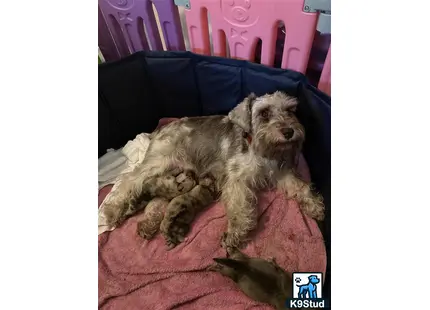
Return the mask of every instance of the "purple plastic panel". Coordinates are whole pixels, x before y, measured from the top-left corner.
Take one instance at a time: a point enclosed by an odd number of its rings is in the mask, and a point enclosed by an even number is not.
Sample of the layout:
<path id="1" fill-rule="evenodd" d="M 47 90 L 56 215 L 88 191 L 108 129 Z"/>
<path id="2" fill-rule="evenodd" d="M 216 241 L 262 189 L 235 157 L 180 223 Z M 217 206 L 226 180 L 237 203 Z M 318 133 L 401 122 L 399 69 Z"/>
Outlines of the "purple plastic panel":
<path id="1" fill-rule="evenodd" d="M 98 9 L 98 45 L 106 61 L 112 61 L 117 60 L 121 57 L 115 43 L 109 30 L 106 23 L 99 6 Z"/>
<path id="2" fill-rule="evenodd" d="M 99 0 L 99 5 L 105 18 L 107 25 L 111 32 L 119 52 L 122 57 L 140 50 L 163 50 L 163 48 L 152 5 L 151 0 Z M 166 41 L 166 48 L 169 50 L 185 50 L 180 24 L 179 14 L 177 9 L 172 0 L 153 0 L 158 13 L 163 34 Z"/>
<path id="3" fill-rule="evenodd" d="M 159 16 L 159 19 L 165 41 L 167 50 L 174 51 L 181 51 L 185 50 L 184 38 L 183 36 L 179 14 L 177 7 L 174 3 L 174 0 L 152 0 L 155 6 Z"/>

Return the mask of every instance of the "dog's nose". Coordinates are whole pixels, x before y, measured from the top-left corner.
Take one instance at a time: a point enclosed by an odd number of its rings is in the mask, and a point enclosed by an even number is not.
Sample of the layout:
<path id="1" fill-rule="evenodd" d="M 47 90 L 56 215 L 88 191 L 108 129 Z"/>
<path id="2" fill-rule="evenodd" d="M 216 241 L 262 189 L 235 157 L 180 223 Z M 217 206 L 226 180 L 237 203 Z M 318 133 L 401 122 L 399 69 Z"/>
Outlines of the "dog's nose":
<path id="1" fill-rule="evenodd" d="M 294 130 L 291 128 L 285 128 L 281 131 L 282 133 L 286 139 L 290 139 L 292 138 L 294 134 Z"/>

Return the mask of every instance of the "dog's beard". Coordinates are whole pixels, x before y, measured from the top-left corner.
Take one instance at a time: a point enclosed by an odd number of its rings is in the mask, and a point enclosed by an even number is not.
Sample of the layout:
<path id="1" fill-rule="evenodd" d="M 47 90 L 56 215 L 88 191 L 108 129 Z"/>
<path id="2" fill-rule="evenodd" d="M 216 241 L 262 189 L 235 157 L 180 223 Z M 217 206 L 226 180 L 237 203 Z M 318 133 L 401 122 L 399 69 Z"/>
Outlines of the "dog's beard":
<path id="1" fill-rule="evenodd" d="M 268 141 L 263 138 L 254 140 L 254 149 L 257 154 L 267 159 L 278 161 L 280 168 L 293 168 L 297 166 L 300 153 L 300 149 L 301 143 L 298 141 L 289 142 L 281 141 Z"/>
<path id="2" fill-rule="evenodd" d="M 292 143 L 291 147 L 288 149 L 283 151 L 280 161 L 280 167 L 281 169 L 286 168 L 293 169 L 291 168 L 296 168 L 298 165 L 300 154 L 300 150 L 301 148 L 299 143 L 295 142 L 296 143 Z"/>

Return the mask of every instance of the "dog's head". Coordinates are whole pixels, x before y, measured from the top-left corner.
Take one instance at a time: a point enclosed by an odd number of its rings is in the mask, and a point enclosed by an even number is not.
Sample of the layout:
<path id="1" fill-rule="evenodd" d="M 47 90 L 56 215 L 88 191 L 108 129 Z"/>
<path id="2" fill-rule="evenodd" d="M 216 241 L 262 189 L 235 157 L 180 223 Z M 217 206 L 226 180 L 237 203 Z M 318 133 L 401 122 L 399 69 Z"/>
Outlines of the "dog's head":
<path id="1" fill-rule="evenodd" d="M 281 161 L 288 155 L 294 154 L 293 158 L 299 155 L 305 136 L 305 132 L 304 128 L 300 123 L 295 114 L 296 109 L 298 102 L 296 98 L 289 96 L 282 92 L 277 91 L 272 94 L 268 94 L 258 97 L 253 94 L 244 99 L 238 106 L 229 113 L 230 120 L 240 126 L 244 131 L 250 135 L 252 140 L 251 146 L 256 153 L 264 157 Z M 298 159 L 294 158 L 295 162 Z"/>
<path id="2" fill-rule="evenodd" d="M 318 276 L 312 275 L 308 277 L 310 283 L 315 284 L 319 283 L 320 281 L 321 280 L 317 277 Z"/>

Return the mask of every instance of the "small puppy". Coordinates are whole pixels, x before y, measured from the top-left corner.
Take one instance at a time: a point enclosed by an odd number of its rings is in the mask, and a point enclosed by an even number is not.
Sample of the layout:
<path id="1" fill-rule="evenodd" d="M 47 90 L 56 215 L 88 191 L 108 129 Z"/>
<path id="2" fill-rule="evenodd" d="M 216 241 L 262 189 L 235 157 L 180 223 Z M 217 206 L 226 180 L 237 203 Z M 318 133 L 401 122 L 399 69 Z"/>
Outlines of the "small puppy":
<path id="1" fill-rule="evenodd" d="M 143 216 L 138 223 L 137 228 L 137 233 L 143 238 L 147 240 L 151 240 L 157 233 L 159 231 L 160 225 L 164 217 L 169 201 L 163 198 L 153 198 L 148 204 L 144 210 Z"/>
<path id="2" fill-rule="evenodd" d="M 214 177 L 209 173 L 198 179 L 198 184 L 190 191 L 171 200 L 167 207 L 165 215 L 160 224 L 160 232 L 165 238 L 168 249 L 172 249 L 185 240 L 184 239 L 185 235 L 189 232 L 191 224 L 198 213 L 213 202 L 216 198 L 215 183 Z"/>
<path id="3" fill-rule="evenodd" d="M 155 198 L 148 203 L 137 226 L 137 232 L 143 239 L 151 240 L 159 230 L 164 237 L 169 250 L 173 248 L 184 240 L 184 236 L 188 233 L 191 224 L 197 213 L 216 199 L 215 186 L 215 181 L 212 175 L 207 174 L 197 180 L 197 185 L 188 192 L 178 196 L 170 201 L 163 198 Z"/>
<path id="4" fill-rule="evenodd" d="M 278 309 L 286 309 L 285 306 L 286 299 L 291 297 L 292 293 L 292 278 L 272 259 L 268 261 L 258 258 L 252 258 L 239 251 L 237 248 L 227 248 L 229 258 L 213 258 L 217 264 L 209 267 L 209 270 L 218 272 L 232 279 L 247 296 L 256 301 L 269 304 Z"/>

